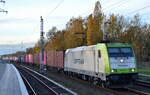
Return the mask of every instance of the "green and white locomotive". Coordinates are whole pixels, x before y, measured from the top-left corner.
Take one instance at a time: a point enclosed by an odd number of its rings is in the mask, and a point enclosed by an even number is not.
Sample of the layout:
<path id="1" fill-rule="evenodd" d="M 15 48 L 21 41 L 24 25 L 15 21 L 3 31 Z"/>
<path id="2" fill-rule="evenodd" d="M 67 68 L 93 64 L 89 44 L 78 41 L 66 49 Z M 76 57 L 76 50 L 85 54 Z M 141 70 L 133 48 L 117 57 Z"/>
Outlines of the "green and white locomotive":
<path id="1" fill-rule="evenodd" d="M 98 43 L 100 44 L 89 46 L 84 46 L 76 48 L 70 49 L 69 49 L 65 52 L 65 56 L 64 71 L 68 73 L 70 75 L 80 77 L 83 79 L 91 81 L 99 84 L 105 87 L 120 87 L 130 86 L 137 78 L 137 72 L 136 61 L 134 53 L 131 45 L 123 43 Z"/>

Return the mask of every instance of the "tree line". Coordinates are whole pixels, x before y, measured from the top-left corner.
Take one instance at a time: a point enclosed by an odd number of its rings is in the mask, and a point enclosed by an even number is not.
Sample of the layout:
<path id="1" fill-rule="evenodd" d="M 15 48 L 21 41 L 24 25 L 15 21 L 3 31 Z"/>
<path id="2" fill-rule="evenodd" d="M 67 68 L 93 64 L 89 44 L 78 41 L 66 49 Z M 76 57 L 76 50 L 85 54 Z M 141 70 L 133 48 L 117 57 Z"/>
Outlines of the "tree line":
<path id="1" fill-rule="evenodd" d="M 150 53 L 147 51 L 150 51 L 150 25 L 145 23 L 141 22 L 140 16 L 138 14 L 134 16 L 135 17 L 129 19 L 124 16 L 120 15 L 110 14 L 112 15 L 106 16 L 101 10 L 101 6 L 99 2 L 96 2 L 95 8 L 93 14 L 91 14 L 84 18 L 80 17 L 74 18 L 74 17 L 69 20 L 66 25 L 65 29 L 62 30 L 58 30 L 57 27 L 53 27 L 47 32 L 45 42 L 45 46 L 44 46 L 46 51 L 51 50 L 65 50 L 69 48 L 72 48 L 82 46 L 87 46 L 96 44 L 103 40 L 103 25 L 104 21 L 110 22 L 108 26 L 107 27 L 107 40 L 110 40 L 111 42 L 126 43 L 132 44 L 138 61 L 149 61 L 150 59 Z M 36 53 L 40 52 L 40 44 L 39 40 L 33 48 L 31 48 L 27 49 L 27 53 Z"/>

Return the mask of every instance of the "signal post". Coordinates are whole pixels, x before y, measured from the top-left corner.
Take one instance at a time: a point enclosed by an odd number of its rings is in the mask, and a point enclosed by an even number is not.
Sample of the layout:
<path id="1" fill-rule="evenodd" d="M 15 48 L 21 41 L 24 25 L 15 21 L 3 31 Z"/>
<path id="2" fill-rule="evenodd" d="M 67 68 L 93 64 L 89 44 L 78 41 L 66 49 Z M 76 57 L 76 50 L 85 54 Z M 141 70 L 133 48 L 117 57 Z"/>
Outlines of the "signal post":
<path id="1" fill-rule="evenodd" d="M 41 25 L 40 28 L 40 71 L 41 73 L 45 73 L 46 69 L 46 67 L 44 63 L 44 38 L 43 25 L 43 19 L 41 15 L 40 20 Z"/>

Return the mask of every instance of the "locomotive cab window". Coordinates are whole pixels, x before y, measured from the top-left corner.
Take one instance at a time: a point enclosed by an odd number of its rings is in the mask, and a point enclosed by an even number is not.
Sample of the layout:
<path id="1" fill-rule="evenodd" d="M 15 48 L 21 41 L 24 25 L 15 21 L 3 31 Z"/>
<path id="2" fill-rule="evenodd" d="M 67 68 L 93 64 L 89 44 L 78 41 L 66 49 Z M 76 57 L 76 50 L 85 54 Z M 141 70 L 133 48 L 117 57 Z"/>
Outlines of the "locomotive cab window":
<path id="1" fill-rule="evenodd" d="M 132 49 L 128 47 L 123 47 L 125 48 L 121 48 L 121 52 L 123 55 L 124 56 L 129 57 L 133 57 L 133 53 Z"/>
<path id="2" fill-rule="evenodd" d="M 98 50 L 98 55 L 99 59 L 101 56 L 101 52 L 102 51 Z"/>
<path id="3" fill-rule="evenodd" d="M 110 47 L 112 48 L 108 48 L 108 52 L 110 57 L 132 57 L 133 55 L 132 49 L 129 47 Z"/>

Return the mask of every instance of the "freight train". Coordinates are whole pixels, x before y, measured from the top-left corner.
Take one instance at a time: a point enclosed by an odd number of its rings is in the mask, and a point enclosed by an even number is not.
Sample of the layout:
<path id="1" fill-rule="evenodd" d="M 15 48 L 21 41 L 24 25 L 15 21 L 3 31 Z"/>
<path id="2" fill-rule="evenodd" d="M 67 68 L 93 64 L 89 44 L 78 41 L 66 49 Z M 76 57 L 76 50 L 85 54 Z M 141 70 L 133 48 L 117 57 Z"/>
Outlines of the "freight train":
<path id="1" fill-rule="evenodd" d="M 85 46 L 69 49 L 65 51 L 60 51 L 52 50 L 45 52 L 44 53 L 44 64 L 48 66 L 58 70 L 59 71 L 63 71 L 66 75 L 73 76 L 87 80 L 94 83 L 94 84 L 98 84 L 102 86 L 102 87 L 119 88 L 130 86 L 134 83 L 138 76 L 136 61 L 135 55 L 131 45 L 130 44 L 122 43 L 97 43 L 99 44 L 89 46 Z M 23 56 L 19 58 L 21 62 L 27 63 L 40 64 L 40 55 L 42 54 L 38 53 L 40 54 L 28 54 Z"/>

